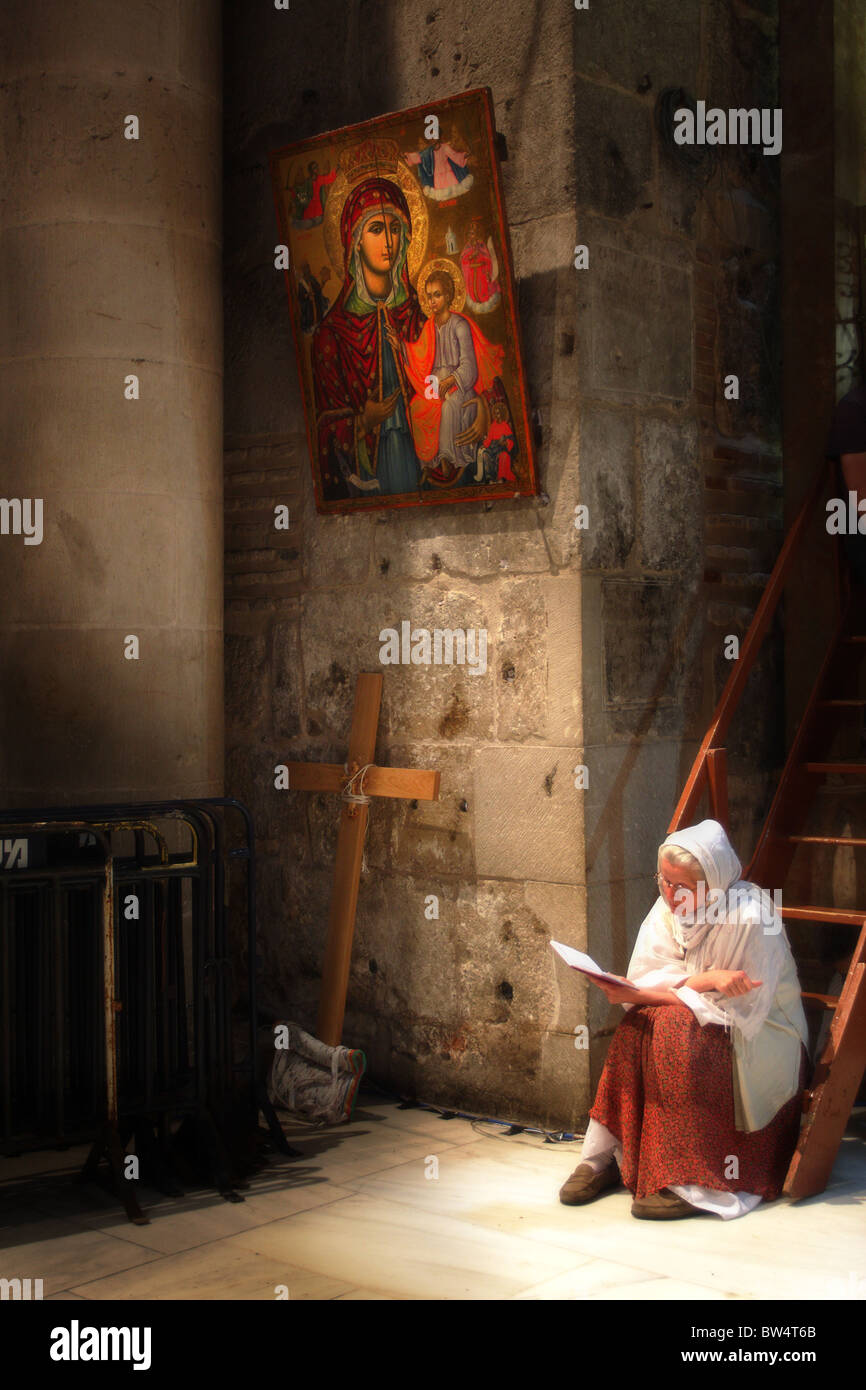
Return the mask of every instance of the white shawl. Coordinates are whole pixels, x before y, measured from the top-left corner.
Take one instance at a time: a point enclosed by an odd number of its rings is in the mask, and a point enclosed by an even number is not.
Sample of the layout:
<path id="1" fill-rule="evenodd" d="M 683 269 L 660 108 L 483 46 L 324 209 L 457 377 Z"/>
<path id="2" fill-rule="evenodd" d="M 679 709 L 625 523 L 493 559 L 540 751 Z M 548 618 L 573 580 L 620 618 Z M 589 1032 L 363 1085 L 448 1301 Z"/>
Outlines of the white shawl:
<path id="1" fill-rule="evenodd" d="M 687 849 L 700 863 L 706 876 L 708 907 L 686 921 L 672 914 L 660 896 L 641 926 L 627 973 L 629 980 L 644 988 L 671 988 L 704 1027 L 708 1023 L 723 1025 L 732 1037 L 735 1127 L 746 1132 L 762 1129 L 799 1089 L 800 1045 L 809 1039 L 794 960 L 781 922 L 769 892 L 740 879 L 741 866 L 722 826 L 712 819 L 698 825 L 675 832 L 663 844 Z M 716 991 L 700 993 L 684 985 L 688 978 L 709 969 L 744 970 L 751 979 L 763 981 L 760 987 L 740 997 L 727 997 Z M 715 906 L 722 893 L 721 911 Z"/>

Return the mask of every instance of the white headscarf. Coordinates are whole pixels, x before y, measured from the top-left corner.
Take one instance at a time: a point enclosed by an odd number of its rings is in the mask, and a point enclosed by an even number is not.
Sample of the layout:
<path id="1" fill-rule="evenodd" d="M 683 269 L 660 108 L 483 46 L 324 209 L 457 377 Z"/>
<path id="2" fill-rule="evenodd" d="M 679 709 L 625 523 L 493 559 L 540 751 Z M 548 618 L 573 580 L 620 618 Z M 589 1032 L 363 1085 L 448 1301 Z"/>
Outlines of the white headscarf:
<path id="1" fill-rule="evenodd" d="M 676 846 L 689 852 L 699 861 L 706 878 L 707 890 L 726 894 L 721 912 L 704 907 L 686 922 L 670 911 L 661 895 L 641 927 L 628 970 L 628 978 L 648 988 L 680 986 L 687 977 L 710 969 L 743 970 L 762 985 L 745 995 L 730 997 L 711 991 L 706 997 L 720 1012 L 720 1019 L 729 1028 L 736 1026 L 748 1040 L 762 1027 L 772 1006 L 782 973 L 791 961 L 790 947 L 770 893 L 740 878 L 742 865 L 719 822 L 707 819 L 696 826 L 681 829 L 668 836 L 660 850 Z"/>

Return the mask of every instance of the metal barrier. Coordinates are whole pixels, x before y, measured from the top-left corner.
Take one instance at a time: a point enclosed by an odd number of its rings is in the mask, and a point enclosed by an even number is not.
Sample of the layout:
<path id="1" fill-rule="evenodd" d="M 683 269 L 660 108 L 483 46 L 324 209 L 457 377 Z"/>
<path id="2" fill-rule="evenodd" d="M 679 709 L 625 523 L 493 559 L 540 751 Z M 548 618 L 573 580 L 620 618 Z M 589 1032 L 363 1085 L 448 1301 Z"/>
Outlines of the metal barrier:
<path id="1" fill-rule="evenodd" d="M 241 1094 L 254 1125 L 262 1108 L 277 1146 L 290 1153 L 272 1109 L 256 1080 L 256 961 L 254 832 L 248 809 L 230 797 L 205 800 L 61 808 L 0 814 L 0 1155 L 93 1139 L 84 1174 L 96 1177 L 102 1157 L 108 1159 L 117 1192 L 134 1222 L 145 1222 L 125 1170 L 125 1146 L 134 1135 L 136 1152 L 164 1191 L 179 1191 L 171 1172 L 172 1120 L 188 1116 L 221 1194 L 237 1202 L 225 1132 L 229 1112 Z M 248 952 L 246 1002 L 249 1012 L 250 1054 L 235 1075 L 232 1041 L 232 975 L 228 951 L 227 873 L 238 859 L 245 866 Z M 242 816 L 242 843 L 230 843 L 226 822 L 230 811 Z"/>
<path id="2" fill-rule="evenodd" d="M 97 1126 L 117 1124 L 114 991 L 113 886 L 109 845 L 104 833 L 73 817 L 60 822 L 41 816 L 38 822 L 18 823 L 3 817 L 1 851 L 4 863 L 14 862 L 15 869 L 0 876 L 0 1152 L 17 1153 L 48 1143 L 72 1143 L 90 1135 Z M 76 863 L 70 842 L 84 831 L 91 835 L 96 851 L 87 864 Z M 26 854 L 32 835 L 51 843 L 52 854 Z"/>

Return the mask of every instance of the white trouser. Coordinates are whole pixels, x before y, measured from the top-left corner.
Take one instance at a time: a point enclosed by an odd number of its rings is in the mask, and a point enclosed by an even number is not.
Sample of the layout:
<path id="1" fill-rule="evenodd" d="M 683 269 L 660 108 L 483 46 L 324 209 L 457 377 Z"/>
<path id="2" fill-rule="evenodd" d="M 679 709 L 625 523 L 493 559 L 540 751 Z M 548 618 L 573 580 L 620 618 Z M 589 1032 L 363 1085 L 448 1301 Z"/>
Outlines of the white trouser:
<path id="1" fill-rule="evenodd" d="M 735 1219 L 755 1209 L 762 1199 L 759 1195 L 742 1192 L 733 1193 L 700 1187 L 694 1184 L 672 1186 L 668 1189 L 692 1205 L 717 1215 L 726 1220 Z M 622 1154 L 621 1144 L 607 1128 L 595 1120 L 590 1118 L 581 1153 L 581 1162 L 588 1162 L 596 1171 L 600 1171 L 613 1157 L 621 1166 Z"/>

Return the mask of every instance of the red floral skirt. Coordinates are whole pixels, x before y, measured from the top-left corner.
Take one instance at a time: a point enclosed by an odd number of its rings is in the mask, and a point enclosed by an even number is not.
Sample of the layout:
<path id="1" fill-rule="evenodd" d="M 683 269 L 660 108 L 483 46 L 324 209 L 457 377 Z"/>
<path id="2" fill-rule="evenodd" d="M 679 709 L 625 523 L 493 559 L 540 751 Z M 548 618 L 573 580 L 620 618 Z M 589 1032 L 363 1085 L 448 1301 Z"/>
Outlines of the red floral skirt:
<path id="1" fill-rule="evenodd" d="M 802 1109 L 800 1091 L 785 1104 L 764 1129 L 750 1133 L 735 1130 L 731 1042 L 723 1026 L 701 1025 L 689 1009 L 671 1006 L 639 1006 L 630 1009 L 613 1036 L 590 1116 L 610 1130 L 623 1146 L 621 1173 L 624 1184 L 639 1199 L 672 1185 L 693 1184 L 720 1191 L 753 1193 L 768 1201 L 778 1198 L 798 1139 Z M 806 1085 L 809 1060 L 802 1049 L 801 1087 Z"/>

